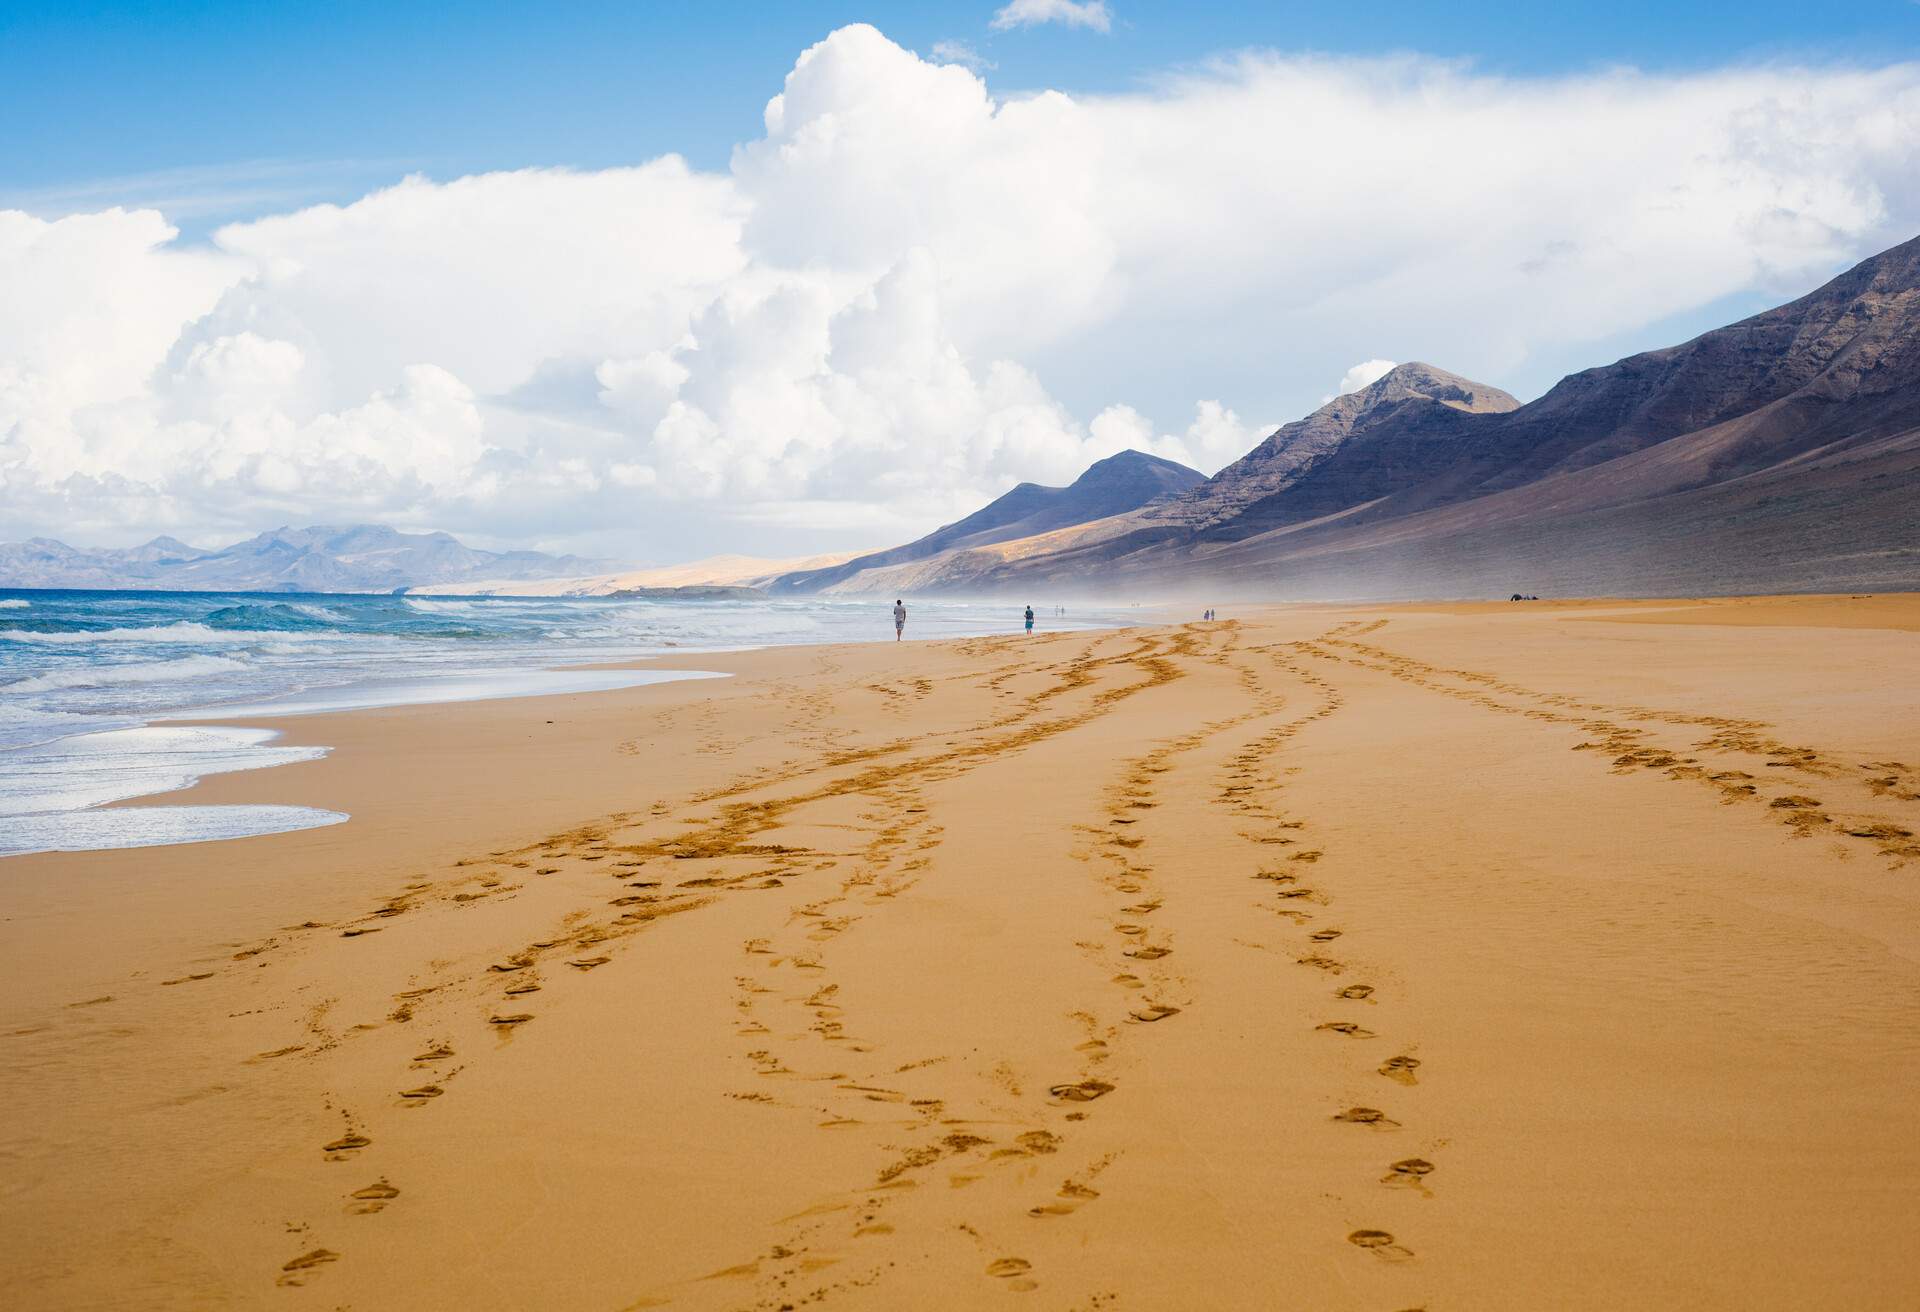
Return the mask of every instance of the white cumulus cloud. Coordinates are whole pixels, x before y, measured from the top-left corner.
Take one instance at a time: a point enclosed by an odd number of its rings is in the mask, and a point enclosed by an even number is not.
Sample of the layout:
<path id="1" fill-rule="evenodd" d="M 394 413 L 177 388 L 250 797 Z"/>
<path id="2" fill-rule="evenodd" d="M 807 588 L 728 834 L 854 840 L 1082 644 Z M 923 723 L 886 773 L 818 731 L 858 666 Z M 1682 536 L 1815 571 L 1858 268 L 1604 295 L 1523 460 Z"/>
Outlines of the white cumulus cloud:
<path id="1" fill-rule="evenodd" d="M 1360 390 L 1377 381 L 1394 368 L 1396 362 L 1382 359 L 1368 359 L 1352 366 L 1344 374 L 1337 385 L 1333 396 L 1343 395 Z"/>
<path id="2" fill-rule="evenodd" d="M 1784 298 L 1920 228 L 1920 66 L 1731 69 L 1510 79 L 1415 55 L 1359 60 L 1246 53 L 1117 95 L 996 98 L 976 72 L 853 25 L 804 51 L 725 172 L 699 171 L 675 156 L 601 171 L 532 169 L 442 180 L 411 177 L 346 204 L 307 206 L 182 243 L 162 213 L 111 209 L 50 220 L 0 212 L 0 533 L 116 543 L 162 531 L 202 541 L 286 521 L 368 518 L 508 542 L 646 558 L 886 544 L 957 516 L 1022 479 L 1063 483 L 1118 449 L 1148 449 L 1211 472 L 1323 397 L 1329 377 L 1360 387 L 1385 359 L 1420 359 L 1512 389 L 1540 364 L 1758 289 Z"/>

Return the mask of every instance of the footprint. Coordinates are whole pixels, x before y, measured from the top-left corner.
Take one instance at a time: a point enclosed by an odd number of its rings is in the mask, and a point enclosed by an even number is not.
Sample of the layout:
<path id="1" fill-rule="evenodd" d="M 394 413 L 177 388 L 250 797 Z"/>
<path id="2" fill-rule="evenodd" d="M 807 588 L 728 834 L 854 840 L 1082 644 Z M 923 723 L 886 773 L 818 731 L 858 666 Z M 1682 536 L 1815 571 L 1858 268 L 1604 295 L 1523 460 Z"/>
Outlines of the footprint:
<path id="1" fill-rule="evenodd" d="M 1131 1019 L 1138 1022 L 1151 1023 L 1163 1020 L 1179 1013 L 1181 1008 L 1166 1004 L 1152 1003 L 1143 1008 L 1130 1012 Z"/>
<path id="2" fill-rule="evenodd" d="M 1409 1086 L 1417 1084 L 1416 1069 L 1420 1064 L 1419 1059 L 1404 1054 L 1388 1058 L 1378 1069 L 1378 1073 Z"/>
<path id="3" fill-rule="evenodd" d="M 584 970 L 590 970 L 611 961 L 611 957 L 605 955 L 570 961 L 568 964 L 576 968 Z"/>
<path id="4" fill-rule="evenodd" d="M 1004 1257 L 991 1262 L 986 1268 L 986 1274 L 998 1278 L 1008 1278 L 1025 1274 L 1032 1269 L 1032 1264 L 1025 1259 L 1014 1257 Z"/>
<path id="5" fill-rule="evenodd" d="M 537 982 L 530 980 L 514 984 L 504 991 L 506 996 L 518 996 L 532 993 L 540 990 L 542 986 Z"/>
<path id="6" fill-rule="evenodd" d="M 1374 991 L 1373 986 L 1365 984 L 1352 984 L 1337 991 L 1336 996 L 1340 998 L 1352 1000 L 1361 1000 L 1370 997 Z"/>
<path id="7" fill-rule="evenodd" d="M 1145 945 L 1138 947 L 1126 949 L 1122 954 L 1127 957 L 1140 960 L 1156 960 L 1171 955 L 1172 949 L 1154 945 Z"/>
<path id="8" fill-rule="evenodd" d="M 1341 936 L 1343 931 L 1336 929 L 1321 929 L 1309 935 L 1310 940 L 1314 942 L 1329 942 Z"/>
<path id="9" fill-rule="evenodd" d="M 1066 1101 L 1083 1102 L 1095 1100 L 1114 1090 L 1115 1086 L 1098 1080 L 1089 1079 L 1077 1083 L 1054 1085 L 1049 1090 L 1051 1095 Z"/>
<path id="10" fill-rule="evenodd" d="M 1349 1242 L 1387 1260 L 1404 1260 L 1412 1256 L 1411 1251 L 1398 1244 L 1391 1233 L 1379 1230 L 1363 1229 L 1349 1233 Z"/>
<path id="11" fill-rule="evenodd" d="M 1356 1106 L 1336 1114 L 1332 1119 L 1343 1122 L 1388 1127 L 1397 1127 L 1398 1123 L 1390 1119 L 1379 1109 Z"/>
<path id="12" fill-rule="evenodd" d="M 353 1192 L 348 1196 L 356 1204 L 348 1209 L 355 1214 L 373 1214 L 383 1209 L 386 1203 L 399 1196 L 400 1191 L 383 1178 L 373 1184 Z"/>
<path id="13" fill-rule="evenodd" d="M 1842 832 L 1850 836 L 1886 840 L 1902 839 L 1914 837 L 1912 831 L 1887 823 L 1862 823 L 1843 828 Z M 204 976 L 190 976 L 189 978 L 204 978 Z"/>
<path id="14" fill-rule="evenodd" d="M 488 968 L 490 972 L 501 973 L 507 973 L 527 969 L 533 964 L 531 960 L 523 958 L 511 958 L 507 962 L 491 964 Z"/>
<path id="15" fill-rule="evenodd" d="M 1332 1021 L 1319 1024 L 1315 1029 L 1325 1031 L 1330 1031 L 1357 1038 L 1363 1038 L 1374 1037 L 1374 1032 L 1352 1022 L 1340 1021 Z"/>
<path id="16" fill-rule="evenodd" d="M 333 1154 L 349 1152 L 369 1146 L 371 1141 L 368 1137 L 356 1133 L 350 1132 L 323 1147 L 322 1152 Z"/>
<path id="17" fill-rule="evenodd" d="M 437 1098 L 445 1092 L 439 1085 L 427 1084 L 410 1090 L 402 1091 L 399 1096 L 406 1099 L 415 1100 L 423 1100 Z"/>
<path id="18" fill-rule="evenodd" d="M 1389 1174 L 1382 1178 L 1382 1183 L 1396 1185 L 1409 1185 L 1421 1189 L 1423 1179 L 1435 1169 L 1434 1164 L 1424 1159 L 1410 1158 L 1393 1162 L 1389 1169 Z"/>
<path id="19" fill-rule="evenodd" d="M 419 1062 L 424 1062 L 447 1059 L 455 1055 L 455 1051 L 448 1044 L 437 1044 L 425 1051 L 415 1056 L 414 1061 Z"/>
<path id="20" fill-rule="evenodd" d="M 340 1254 L 323 1248 L 317 1248 L 284 1263 L 278 1283 L 284 1286 L 298 1286 L 304 1283 L 300 1276 L 323 1265 L 339 1260 Z"/>
<path id="21" fill-rule="evenodd" d="M 529 1022 L 534 1018 L 532 1014 L 524 1013 L 515 1013 L 503 1015 L 496 1014 L 489 1017 L 489 1023 L 496 1026 L 514 1026 Z"/>

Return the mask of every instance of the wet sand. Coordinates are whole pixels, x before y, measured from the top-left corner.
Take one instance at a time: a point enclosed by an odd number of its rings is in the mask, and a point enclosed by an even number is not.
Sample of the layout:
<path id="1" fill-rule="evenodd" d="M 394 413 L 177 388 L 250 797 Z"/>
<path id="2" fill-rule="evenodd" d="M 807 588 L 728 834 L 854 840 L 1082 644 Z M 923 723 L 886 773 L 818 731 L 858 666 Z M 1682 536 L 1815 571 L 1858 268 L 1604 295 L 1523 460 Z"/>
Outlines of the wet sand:
<path id="1" fill-rule="evenodd" d="M 227 843 L 1 861 L 0 1262 L 8 1308 L 596 1308 L 1902 1308 L 1920 1278 L 1920 597 L 1447 607 L 1271 608 L 1211 624 L 1005 639 L 772 650 L 674 661 L 736 677 L 583 695 L 289 719 L 287 741 L 331 744 L 326 760 L 208 781 L 173 800 L 292 802 L 351 811 L 348 825 Z"/>

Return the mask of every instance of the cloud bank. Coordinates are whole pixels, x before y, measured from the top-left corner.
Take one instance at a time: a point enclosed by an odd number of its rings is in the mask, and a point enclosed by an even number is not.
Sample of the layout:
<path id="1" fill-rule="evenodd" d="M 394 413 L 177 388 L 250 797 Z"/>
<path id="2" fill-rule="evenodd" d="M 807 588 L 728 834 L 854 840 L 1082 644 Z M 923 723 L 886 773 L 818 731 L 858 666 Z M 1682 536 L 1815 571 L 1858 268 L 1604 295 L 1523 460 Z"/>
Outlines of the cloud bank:
<path id="1" fill-rule="evenodd" d="M 113 209 L 48 221 L 0 211 L 0 537 L 47 533 L 92 544 L 166 533 L 210 539 L 276 523 L 370 518 L 503 541 L 645 558 L 883 543 L 953 517 L 1020 480 L 1067 481 L 1092 460 L 1134 446 L 1214 470 L 1386 354 L 1424 360 L 1499 384 L 1541 354 L 1635 330 L 1746 290 L 1796 291 L 1920 227 L 1920 68 L 1741 68 L 1660 78 L 1627 70 L 1517 81 L 1415 56 L 1362 60 L 1247 54 L 1120 96 L 996 98 L 967 66 L 925 60 L 858 25 L 805 50 L 726 173 L 701 173 L 674 156 L 599 173 L 546 169 L 401 183 L 363 198 L 224 227 L 205 246 L 182 245 L 162 213 Z"/>

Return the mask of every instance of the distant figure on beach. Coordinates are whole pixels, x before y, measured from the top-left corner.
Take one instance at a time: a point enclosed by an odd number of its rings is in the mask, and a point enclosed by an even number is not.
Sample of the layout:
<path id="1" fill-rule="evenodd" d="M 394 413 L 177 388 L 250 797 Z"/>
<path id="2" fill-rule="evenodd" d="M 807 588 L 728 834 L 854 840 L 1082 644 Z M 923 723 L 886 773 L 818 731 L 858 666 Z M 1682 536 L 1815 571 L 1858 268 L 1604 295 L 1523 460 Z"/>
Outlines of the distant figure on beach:
<path id="1" fill-rule="evenodd" d="M 896 632 L 896 642 L 900 641 L 907 618 L 907 612 L 902 599 L 897 599 L 893 611 L 893 616 Z"/>
<path id="2" fill-rule="evenodd" d="M 1025 608 L 1024 617 L 1025 632 L 1029 634 L 1033 631 L 1035 620 L 1035 613 L 1030 604 Z"/>

